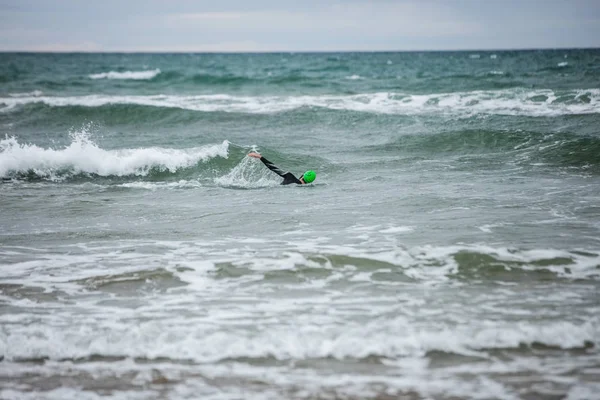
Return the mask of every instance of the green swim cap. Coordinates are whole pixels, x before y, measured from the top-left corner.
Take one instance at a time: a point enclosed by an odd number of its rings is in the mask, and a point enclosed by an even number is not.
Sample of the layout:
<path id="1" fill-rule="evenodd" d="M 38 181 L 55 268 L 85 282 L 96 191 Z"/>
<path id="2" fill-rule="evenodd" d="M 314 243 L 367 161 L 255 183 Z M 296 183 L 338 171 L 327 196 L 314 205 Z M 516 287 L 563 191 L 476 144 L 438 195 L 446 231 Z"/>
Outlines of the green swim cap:
<path id="1" fill-rule="evenodd" d="M 314 181 L 316 177 L 316 173 L 314 171 L 310 170 L 304 173 L 303 178 L 305 183 L 310 183 Z"/>

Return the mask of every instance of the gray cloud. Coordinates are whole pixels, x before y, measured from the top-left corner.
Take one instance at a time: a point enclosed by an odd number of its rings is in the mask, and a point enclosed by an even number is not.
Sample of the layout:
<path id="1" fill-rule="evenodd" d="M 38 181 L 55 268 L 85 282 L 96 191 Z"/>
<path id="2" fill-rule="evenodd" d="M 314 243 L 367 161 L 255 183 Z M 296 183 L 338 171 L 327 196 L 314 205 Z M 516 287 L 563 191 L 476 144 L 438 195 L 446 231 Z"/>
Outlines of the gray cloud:
<path id="1" fill-rule="evenodd" d="M 600 47 L 600 3 L 594 0 L 548 1 L 509 0 L 497 1 L 475 0 L 386 0 L 308 1 L 268 0 L 245 1 L 223 0 L 219 1 L 105 0 L 98 2 L 74 0 L 1 0 L 0 5 L 0 50 L 12 51 L 269 51 L 402 50 L 423 50 L 574 47 Z"/>

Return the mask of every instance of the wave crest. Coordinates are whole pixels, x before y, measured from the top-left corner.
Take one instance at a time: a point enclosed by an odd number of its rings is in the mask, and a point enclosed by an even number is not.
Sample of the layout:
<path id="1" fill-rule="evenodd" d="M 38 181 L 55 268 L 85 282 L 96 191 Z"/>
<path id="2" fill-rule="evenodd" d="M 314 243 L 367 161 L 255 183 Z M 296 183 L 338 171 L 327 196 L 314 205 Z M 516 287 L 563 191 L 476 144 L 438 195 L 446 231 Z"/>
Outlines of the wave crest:
<path id="1" fill-rule="evenodd" d="M 146 176 L 152 171 L 156 171 L 174 173 L 180 169 L 192 167 L 198 163 L 217 157 L 228 158 L 229 142 L 187 149 L 175 149 L 155 147 L 134 149 L 104 150 L 91 140 L 86 132 L 76 132 L 71 135 L 72 141 L 69 145 L 62 149 L 43 148 L 32 144 L 20 144 L 15 137 L 7 137 L 0 141 L 0 177 L 9 178 L 29 176 L 53 180 L 59 180 L 79 174 L 97 175 L 105 177 L 114 176 Z"/>
<path id="2" fill-rule="evenodd" d="M 95 74 L 90 74 L 89 78 L 94 80 L 103 79 L 131 80 L 149 80 L 154 78 L 161 73 L 161 69 L 153 69 L 155 70 L 133 71 L 129 71 L 119 72 L 113 71 Z"/>
<path id="3" fill-rule="evenodd" d="M 223 112 L 257 114 L 264 114 L 291 111 L 305 107 L 311 107 L 342 111 L 349 111 L 398 115 L 422 115 L 444 113 L 470 116 L 480 114 L 534 116 L 556 116 L 600 113 L 600 89 L 590 89 L 559 91 L 544 89 L 512 89 L 510 90 L 478 91 L 447 93 L 414 94 L 383 92 L 352 95 L 282 96 L 237 96 L 224 94 L 202 95 L 161 95 L 139 96 L 95 95 L 62 97 L 34 96 L 15 98 L 0 98 L 0 103 L 5 105 L 0 111 L 8 111 L 18 106 L 36 103 L 42 103 L 52 107 L 100 107 L 108 105 L 135 105 L 162 108 L 174 108 L 205 112 Z"/>

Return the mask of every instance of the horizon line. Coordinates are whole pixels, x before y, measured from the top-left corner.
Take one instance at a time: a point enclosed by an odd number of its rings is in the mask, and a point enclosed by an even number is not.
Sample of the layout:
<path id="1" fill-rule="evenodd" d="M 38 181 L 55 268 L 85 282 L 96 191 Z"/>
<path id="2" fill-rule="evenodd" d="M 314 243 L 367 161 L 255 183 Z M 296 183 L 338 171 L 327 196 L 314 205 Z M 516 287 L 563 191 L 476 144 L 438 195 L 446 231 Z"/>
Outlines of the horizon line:
<path id="1" fill-rule="evenodd" d="M 16 53 L 23 54 L 274 54 L 285 53 L 290 54 L 297 53 L 301 54 L 318 53 L 402 53 L 425 52 L 492 52 L 548 50 L 600 50 L 600 46 L 587 46 L 561 47 L 534 47 L 512 48 L 476 48 L 454 49 L 422 49 L 400 50 L 225 50 L 221 51 L 211 50 L 191 50 L 187 51 L 179 50 L 6 50 L 0 49 L 0 54 Z"/>

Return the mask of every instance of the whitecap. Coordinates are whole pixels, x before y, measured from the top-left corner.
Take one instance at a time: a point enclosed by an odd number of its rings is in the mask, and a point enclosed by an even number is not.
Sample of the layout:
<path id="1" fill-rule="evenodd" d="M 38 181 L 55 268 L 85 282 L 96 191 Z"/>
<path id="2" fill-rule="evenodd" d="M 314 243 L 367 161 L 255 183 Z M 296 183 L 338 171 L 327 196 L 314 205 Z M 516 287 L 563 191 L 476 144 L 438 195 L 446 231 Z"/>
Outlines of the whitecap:
<path id="1" fill-rule="evenodd" d="M 40 90 L 33 90 L 35 91 L 20 93 L 10 93 L 9 96 L 12 97 L 18 97 L 16 98 L 23 97 L 39 97 L 43 95 L 43 92 Z"/>
<path id="2" fill-rule="evenodd" d="M 143 182 L 145 181 L 123 183 L 117 186 L 122 187 L 136 189 L 141 189 L 154 191 L 160 189 L 176 189 L 193 188 L 197 188 L 202 186 L 200 182 L 196 180 L 182 180 L 175 182 Z"/>
<path id="3" fill-rule="evenodd" d="M 185 149 L 176 149 L 153 147 L 134 149 L 104 150 L 91 140 L 88 133 L 84 131 L 71 133 L 72 141 L 67 147 L 61 149 L 45 148 L 32 144 L 22 144 L 14 137 L 7 137 L 0 141 L 0 177 L 5 177 L 15 173 L 26 173 L 33 170 L 37 175 L 60 181 L 61 176 L 81 173 L 94 174 L 102 176 L 126 176 L 131 175 L 146 176 L 153 167 L 165 171 L 174 172 L 180 168 L 186 168 L 215 157 L 227 158 L 229 142 L 201 147 Z"/>
<path id="4" fill-rule="evenodd" d="M 383 229 L 378 232 L 386 234 L 405 233 L 410 232 L 414 230 L 412 227 L 408 226 L 390 226 L 387 228 Z"/>
<path id="5" fill-rule="evenodd" d="M 94 80 L 101 79 L 131 80 L 148 80 L 152 79 L 162 72 L 160 69 L 153 69 L 155 70 L 133 71 L 117 72 L 113 71 L 101 73 L 94 74 L 90 74 L 89 78 Z"/>
<path id="6" fill-rule="evenodd" d="M 48 96 L 14 97 L 0 97 L 0 112 L 9 112 L 17 107 L 34 103 L 41 103 L 53 107 L 81 106 L 86 107 L 101 107 L 107 105 L 137 105 L 151 107 L 175 108 L 205 112 L 224 112 L 258 114 L 266 114 L 290 111 L 305 107 L 319 107 L 334 110 L 345 110 L 374 113 L 404 115 L 421 115 L 441 112 L 462 115 L 484 114 L 538 116 L 551 116 L 600 113 L 600 88 L 590 89 L 566 90 L 558 92 L 548 89 L 534 89 L 516 88 L 497 90 L 479 90 L 463 92 L 420 94 L 382 92 L 351 95 L 253 96 L 239 96 L 223 94 L 205 95 L 166 95 L 136 96 L 102 95 L 55 97 Z M 575 99 L 583 95 L 590 97 L 590 102 L 556 102 L 557 97 L 571 97 Z M 548 101 L 530 101 L 536 97 L 545 97 Z"/>
<path id="7" fill-rule="evenodd" d="M 95 354 L 147 358 L 168 358 L 189 359 L 203 363 L 217 362 L 228 359 L 274 357 L 280 360 L 302 360 L 320 358 L 343 360 L 347 358 L 358 359 L 375 355 L 392 359 L 403 357 L 421 357 L 429 351 L 440 351 L 468 356 L 484 356 L 489 349 L 518 348 L 524 344 L 540 343 L 565 349 L 582 347 L 588 342 L 595 343 L 600 332 L 597 320 L 580 323 L 532 321 L 512 322 L 475 321 L 454 327 L 426 329 L 418 328 L 404 316 L 363 323 L 347 323 L 343 325 L 314 326 L 297 323 L 293 330 L 286 326 L 256 326 L 259 332 L 237 329 L 232 324 L 231 329 L 215 332 L 210 324 L 179 324 L 174 328 L 169 320 L 153 319 L 137 326 L 115 320 L 111 321 L 109 334 L 93 324 L 70 326 L 32 326 L 24 330 L 7 329 L 3 332 L 0 349 L 7 360 L 46 357 L 54 360 L 84 358 Z M 218 322 L 244 315 L 244 309 L 228 316 L 225 309 L 217 318 Z M 280 309 L 293 309 L 293 300 L 278 299 Z M 356 275 L 356 281 L 369 281 L 369 272 Z M 277 312 L 271 307 L 269 312 Z"/>

